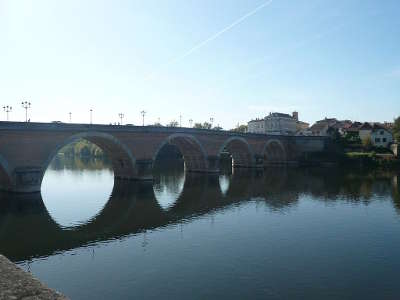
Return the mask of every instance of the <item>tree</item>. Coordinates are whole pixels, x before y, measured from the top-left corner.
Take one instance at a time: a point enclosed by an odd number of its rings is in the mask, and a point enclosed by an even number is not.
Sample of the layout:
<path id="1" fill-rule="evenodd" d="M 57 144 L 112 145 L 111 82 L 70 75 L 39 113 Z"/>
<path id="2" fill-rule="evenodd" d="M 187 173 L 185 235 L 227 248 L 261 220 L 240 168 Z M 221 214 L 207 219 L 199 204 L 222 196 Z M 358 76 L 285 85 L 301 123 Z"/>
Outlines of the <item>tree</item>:
<path id="1" fill-rule="evenodd" d="M 193 127 L 193 128 L 200 129 L 211 129 L 212 126 L 211 123 L 205 122 L 203 124 L 199 123 L 195 123 Z"/>
<path id="2" fill-rule="evenodd" d="M 246 125 L 240 125 L 238 124 L 235 128 L 230 130 L 230 131 L 242 133 L 246 133 L 248 129 L 248 126 Z"/>
<path id="3" fill-rule="evenodd" d="M 153 126 L 158 127 L 163 127 L 163 125 L 161 123 L 157 122 L 156 123 L 155 122 Z"/>
<path id="4" fill-rule="evenodd" d="M 223 128 L 219 126 L 216 126 L 212 129 L 215 130 L 223 130 Z"/>
<path id="5" fill-rule="evenodd" d="M 179 123 L 175 120 L 172 121 L 166 126 L 171 127 L 178 127 L 179 125 Z"/>
<path id="6" fill-rule="evenodd" d="M 394 120 L 394 122 L 393 133 L 395 138 L 398 143 L 400 143 L 400 116 L 398 117 Z"/>

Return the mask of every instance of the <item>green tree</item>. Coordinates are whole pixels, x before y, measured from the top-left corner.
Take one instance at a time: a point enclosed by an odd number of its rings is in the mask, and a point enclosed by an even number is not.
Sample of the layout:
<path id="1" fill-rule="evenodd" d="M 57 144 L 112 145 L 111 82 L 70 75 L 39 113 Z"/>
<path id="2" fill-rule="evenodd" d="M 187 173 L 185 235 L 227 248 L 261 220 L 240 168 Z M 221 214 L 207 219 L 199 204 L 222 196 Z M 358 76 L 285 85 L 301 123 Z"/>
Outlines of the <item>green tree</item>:
<path id="1" fill-rule="evenodd" d="M 175 120 L 171 121 L 167 126 L 168 127 L 178 127 L 179 125 L 179 123 Z"/>
<path id="2" fill-rule="evenodd" d="M 195 123 L 193 127 L 193 128 L 200 129 L 210 129 L 212 128 L 212 124 L 207 122 L 202 123 L 204 124 L 200 123 Z"/>
<path id="3" fill-rule="evenodd" d="M 395 138 L 398 143 L 400 143 L 400 116 L 398 117 L 394 120 L 394 122 L 393 133 Z"/>
<path id="4" fill-rule="evenodd" d="M 238 124 L 235 128 L 230 130 L 230 131 L 242 133 L 246 133 L 248 129 L 248 126 L 246 125 L 240 125 Z"/>

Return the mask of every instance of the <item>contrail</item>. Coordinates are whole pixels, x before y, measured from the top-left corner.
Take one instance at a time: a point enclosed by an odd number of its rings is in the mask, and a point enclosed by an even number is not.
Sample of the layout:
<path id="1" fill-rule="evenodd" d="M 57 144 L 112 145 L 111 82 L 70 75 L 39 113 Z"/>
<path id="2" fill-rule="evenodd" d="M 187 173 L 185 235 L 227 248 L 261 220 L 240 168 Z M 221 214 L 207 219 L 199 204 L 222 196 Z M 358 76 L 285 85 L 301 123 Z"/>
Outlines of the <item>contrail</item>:
<path id="1" fill-rule="evenodd" d="M 194 46 L 190 49 L 184 53 L 168 62 L 161 66 L 159 69 L 164 68 L 176 63 L 185 58 L 206 45 L 233 28 L 241 23 L 265 7 L 271 4 L 273 0 L 268 0 L 251 11 L 239 18 L 229 25 L 224 28 L 203 41 Z M 145 80 L 149 79 L 155 76 L 157 72 L 153 72 L 146 77 Z"/>

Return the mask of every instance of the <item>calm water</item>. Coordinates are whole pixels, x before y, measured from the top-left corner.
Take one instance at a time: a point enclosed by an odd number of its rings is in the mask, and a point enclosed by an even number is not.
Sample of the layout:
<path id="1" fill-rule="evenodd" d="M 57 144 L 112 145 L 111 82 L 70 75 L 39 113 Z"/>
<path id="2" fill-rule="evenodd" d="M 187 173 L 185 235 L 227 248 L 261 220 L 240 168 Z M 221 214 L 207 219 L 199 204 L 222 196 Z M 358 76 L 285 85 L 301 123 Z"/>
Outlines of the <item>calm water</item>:
<path id="1" fill-rule="evenodd" d="M 70 161 L 56 160 L 45 175 L 41 195 L 18 195 L 0 194 L 0 252 L 49 285 L 74 299 L 259 299 L 400 299 L 400 287 L 398 277 L 400 270 L 400 176 L 392 173 L 353 173 L 337 170 L 303 169 L 268 169 L 263 173 L 237 172 L 211 176 L 185 174 L 180 166 L 159 167 L 154 184 L 132 183 L 113 183 L 113 171 L 100 161 Z"/>

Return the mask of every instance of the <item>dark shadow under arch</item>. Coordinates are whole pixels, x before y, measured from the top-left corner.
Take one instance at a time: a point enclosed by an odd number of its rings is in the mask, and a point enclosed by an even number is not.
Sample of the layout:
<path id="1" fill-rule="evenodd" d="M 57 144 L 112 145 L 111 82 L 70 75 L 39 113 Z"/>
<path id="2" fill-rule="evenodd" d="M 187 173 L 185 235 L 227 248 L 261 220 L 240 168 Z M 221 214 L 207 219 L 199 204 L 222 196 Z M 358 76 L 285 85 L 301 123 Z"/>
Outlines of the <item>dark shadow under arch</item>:
<path id="1" fill-rule="evenodd" d="M 186 134 L 173 134 L 166 139 L 158 148 L 153 157 L 153 165 L 155 161 L 156 162 L 159 155 L 163 148 L 167 145 L 172 145 L 178 148 L 182 155 L 184 162 L 186 171 L 190 171 L 194 172 L 199 171 L 204 171 L 208 169 L 207 159 L 206 153 L 201 144 L 194 136 Z"/>
<path id="2" fill-rule="evenodd" d="M 287 162 L 287 156 L 285 148 L 281 141 L 277 140 L 270 140 L 265 144 L 263 152 L 264 158 L 264 163 L 265 165 L 276 164 L 283 164 Z"/>
<path id="3" fill-rule="evenodd" d="M 232 163 L 234 167 L 241 167 L 248 168 L 253 167 L 255 163 L 254 159 L 254 155 L 252 149 L 248 143 L 244 138 L 238 137 L 231 137 L 227 139 L 221 147 L 218 154 L 220 159 L 223 152 L 227 152 L 231 154 L 233 162 Z"/>

